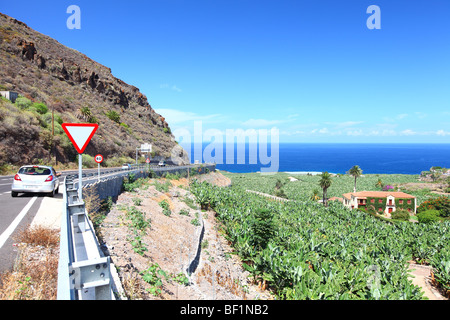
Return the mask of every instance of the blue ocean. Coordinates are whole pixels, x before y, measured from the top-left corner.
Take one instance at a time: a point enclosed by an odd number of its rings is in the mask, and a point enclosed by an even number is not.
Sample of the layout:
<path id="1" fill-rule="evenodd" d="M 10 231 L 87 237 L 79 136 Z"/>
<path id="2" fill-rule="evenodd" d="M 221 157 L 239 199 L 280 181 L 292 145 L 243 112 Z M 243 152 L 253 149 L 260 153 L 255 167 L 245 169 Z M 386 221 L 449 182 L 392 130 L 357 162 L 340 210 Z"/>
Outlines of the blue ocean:
<path id="1" fill-rule="evenodd" d="M 327 171 L 331 173 L 346 173 L 353 165 L 359 165 L 365 174 L 383 174 L 419 174 L 423 171 L 427 171 L 433 166 L 438 166 L 450 168 L 450 144 L 407 144 L 347 143 L 280 143 L 277 150 L 271 148 L 271 144 L 265 147 L 261 157 L 258 147 L 256 160 L 254 156 L 256 152 L 248 144 L 229 146 L 224 145 L 223 150 L 213 149 L 207 143 L 203 143 L 200 156 L 200 146 L 192 146 L 190 156 L 192 164 L 196 160 L 203 162 L 216 162 L 216 169 L 238 173 L 263 171 L 280 172 L 320 172 Z"/>

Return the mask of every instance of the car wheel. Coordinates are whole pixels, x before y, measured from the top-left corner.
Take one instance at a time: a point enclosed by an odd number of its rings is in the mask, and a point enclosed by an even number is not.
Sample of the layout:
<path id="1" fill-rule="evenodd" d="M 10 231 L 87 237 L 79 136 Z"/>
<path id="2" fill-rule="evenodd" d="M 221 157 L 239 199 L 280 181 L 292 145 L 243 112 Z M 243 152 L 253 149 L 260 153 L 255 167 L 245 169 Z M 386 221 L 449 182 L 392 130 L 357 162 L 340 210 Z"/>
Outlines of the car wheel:
<path id="1" fill-rule="evenodd" d="M 11 194 L 12 197 L 17 197 L 18 196 L 18 192 L 16 192 L 12 191 Z"/>
<path id="2" fill-rule="evenodd" d="M 55 195 L 55 190 L 54 190 L 48 194 L 50 197 L 54 197 Z"/>
<path id="3" fill-rule="evenodd" d="M 59 185 L 55 191 L 55 194 L 59 194 Z"/>

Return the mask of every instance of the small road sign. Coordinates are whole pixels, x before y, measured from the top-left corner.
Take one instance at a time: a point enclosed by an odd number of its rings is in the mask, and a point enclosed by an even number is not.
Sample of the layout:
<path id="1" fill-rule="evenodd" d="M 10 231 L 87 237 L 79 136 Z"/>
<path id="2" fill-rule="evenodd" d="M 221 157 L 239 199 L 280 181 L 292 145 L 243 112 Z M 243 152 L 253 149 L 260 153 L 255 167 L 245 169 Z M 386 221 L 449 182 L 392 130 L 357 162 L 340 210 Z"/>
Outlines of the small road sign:
<path id="1" fill-rule="evenodd" d="M 100 164 L 104 160 L 102 155 L 100 154 L 99 154 L 95 156 L 95 162 L 99 163 Z"/>
<path id="2" fill-rule="evenodd" d="M 151 163 L 150 162 L 150 158 L 147 158 L 146 161 L 147 164 Z"/>

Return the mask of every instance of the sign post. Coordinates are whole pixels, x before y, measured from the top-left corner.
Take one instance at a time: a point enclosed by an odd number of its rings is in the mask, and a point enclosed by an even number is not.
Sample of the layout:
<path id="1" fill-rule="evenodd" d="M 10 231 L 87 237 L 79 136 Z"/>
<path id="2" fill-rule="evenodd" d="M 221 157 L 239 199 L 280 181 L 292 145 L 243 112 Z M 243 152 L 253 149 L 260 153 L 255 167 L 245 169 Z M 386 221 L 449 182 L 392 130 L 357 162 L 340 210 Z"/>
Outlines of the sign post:
<path id="1" fill-rule="evenodd" d="M 94 135 L 98 128 L 98 124 L 91 124 L 69 123 L 63 123 L 61 126 L 77 151 L 79 155 L 79 164 L 78 187 L 78 197 L 81 202 L 82 199 L 82 155 L 85 149 Z"/>
<path id="2" fill-rule="evenodd" d="M 143 143 L 145 144 L 141 144 L 141 148 L 140 149 L 142 153 L 151 153 L 152 151 L 152 145 L 148 143 Z M 151 156 L 146 155 L 147 171 L 149 171 L 150 157 Z"/>
<path id="3" fill-rule="evenodd" d="M 95 162 L 99 163 L 98 164 L 98 181 L 100 181 L 100 164 L 103 160 L 103 156 L 100 154 L 99 154 L 95 156 Z"/>
<path id="4" fill-rule="evenodd" d="M 146 159 L 147 169 L 148 172 L 149 170 L 150 159 L 148 156 Z"/>

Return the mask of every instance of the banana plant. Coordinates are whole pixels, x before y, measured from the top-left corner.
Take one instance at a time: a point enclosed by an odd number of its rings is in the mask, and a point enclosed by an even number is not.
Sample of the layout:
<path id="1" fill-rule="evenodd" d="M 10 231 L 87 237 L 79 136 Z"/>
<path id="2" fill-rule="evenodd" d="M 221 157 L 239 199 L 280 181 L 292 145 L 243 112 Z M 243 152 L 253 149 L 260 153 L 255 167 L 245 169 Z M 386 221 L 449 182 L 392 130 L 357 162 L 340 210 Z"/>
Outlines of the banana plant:
<path id="1" fill-rule="evenodd" d="M 341 203 L 331 202 L 327 209 L 319 204 L 309 201 L 274 202 L 255 194 L 247 193 L 242 187 L 220 188 L 198 183 L 191 188 L 198 199 L 205 197 L 213 207 L 224 226 L 227 236 L 237 253 L 248 262 L 245 267 L 252 277 L 266 280 L 277 295 L 283 299 L 422 299 L 423 293 L 408 278 L 407 262 L 413 257 L 432 264 L 436 280 L 449 286 L 450 254 L 445 250 L 450 240 L 450 222 L 446 221 L 441 223 L 432 225 L 414 224 L 408 222 L 392 224 L 376 219 L 362 212 L 348 210 Z M 266 248 L 255 248 L 252 244 L 252 221 L 258 208 L 266 208 L 274 213 L 275 234 L 270 240 Z M 370 266 L 375 266 L 378 273 L 374 274 Z"/>

